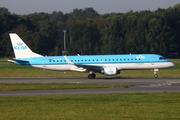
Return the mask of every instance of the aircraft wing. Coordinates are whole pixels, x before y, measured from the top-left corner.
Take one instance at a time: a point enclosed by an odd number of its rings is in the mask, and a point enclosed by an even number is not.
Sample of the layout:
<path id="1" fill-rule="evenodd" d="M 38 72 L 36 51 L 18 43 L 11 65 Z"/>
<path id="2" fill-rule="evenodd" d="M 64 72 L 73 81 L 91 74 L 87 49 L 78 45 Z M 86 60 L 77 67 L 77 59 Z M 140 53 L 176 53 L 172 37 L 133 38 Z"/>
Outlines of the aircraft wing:
<path id="1" fill-rule="evenodd" d="M 94 70 L 95 71 L 99 71 L 103 70 L 108 67 L 111 68 L 115 68 L 115 66 L 110 66 L 95 64 L 80 64 L 71 62 L 67 57 L 68 56 L 64 56 L 64 57 L 68 64 L 73 65 L 76 67 L 72 67 L 71 70 L 76 71 L 82 71 L 80 72 L 85 71 Z M 120 70 L 119 68 L 118 70 Z"/>
<path id="2" fill-rule="evenodd" d="M 95 65 L 81 64 L 77 64 L 70 61 L 67 57 L 68 56 L 64 56 L 64 57 L 68 64 L 75 65 L 76 67 L 77 68 L 72 68 L 72 70 L 79 70 L 80 68 L 86 70 L 84 69 L 88 70 L 86 69 L 95 70 L 102 70 L 103 68 L 103 67 L 99 65 Z"/>
<path id="3" fill-rule="evenodd" d="M 72 64 L 75 66 L 69 69 L 73 71 L 83 72 L 92 70 L 95 71 L 99 71 L 103 70 L 103 67 L 101 66 L 92 65 L 80 64 Z"/>
<path id="4" fill-rule="evenodd" d="M 85 69 L 97 70 L 101 70 L 105 67 L 98 65 L 94 65 L 80 64 L 74 64 L 75 66 L 84 68 Z"/>

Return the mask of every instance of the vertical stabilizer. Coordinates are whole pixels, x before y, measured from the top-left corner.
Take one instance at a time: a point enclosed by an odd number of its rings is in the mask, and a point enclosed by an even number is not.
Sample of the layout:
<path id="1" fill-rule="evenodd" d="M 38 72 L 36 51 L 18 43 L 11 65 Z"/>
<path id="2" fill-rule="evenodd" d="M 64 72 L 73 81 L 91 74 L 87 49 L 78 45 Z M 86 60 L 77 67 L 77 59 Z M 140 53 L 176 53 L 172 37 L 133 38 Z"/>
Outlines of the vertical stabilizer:
<path id="1" fill-rule="evenodd" d="M 31 51 L 31 50 L 22 40 L 16 33 L 10 33 L 10 35 L 9 33 L 10 37 L 13 49 L 15 56 L 16 60 L 18 58 L 23 58 L 38 57 L 42 57 L 42 55 L 40 55 Z"/>

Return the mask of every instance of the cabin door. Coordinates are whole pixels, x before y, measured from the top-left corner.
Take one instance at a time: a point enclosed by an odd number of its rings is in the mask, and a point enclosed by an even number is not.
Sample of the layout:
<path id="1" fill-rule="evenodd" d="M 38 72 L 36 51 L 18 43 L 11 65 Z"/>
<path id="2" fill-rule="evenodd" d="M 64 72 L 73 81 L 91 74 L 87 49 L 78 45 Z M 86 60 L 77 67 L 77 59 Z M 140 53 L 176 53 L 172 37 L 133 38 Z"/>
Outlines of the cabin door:
<path id="1" fill-rule="evenodd" d="M 151 56 L 150 61 L 151 65 L 154 65 L 155 63 L 155 57 L 153 56 Z"/>
<path id="2" fill-rule="evenodd" d="M 42 63 L 43 67 L 46 67 L 47 65 L 47 59 L 43 59 Z"/>

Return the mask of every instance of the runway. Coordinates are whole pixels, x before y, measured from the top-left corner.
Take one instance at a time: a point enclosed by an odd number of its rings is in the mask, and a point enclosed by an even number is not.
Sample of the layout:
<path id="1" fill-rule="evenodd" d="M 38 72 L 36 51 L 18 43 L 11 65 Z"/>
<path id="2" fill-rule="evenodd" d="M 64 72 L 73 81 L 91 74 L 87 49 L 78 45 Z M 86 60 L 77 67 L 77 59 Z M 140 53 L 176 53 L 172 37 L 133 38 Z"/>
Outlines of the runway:
<path id="1" fill-rule="evenodd" d="M 0 83 L 74 83 L 81 84 L 79 83 L 102 84 L 111 84 L 128 85 L 131 87 L 127 88 L 109 88 L 89 89 L 75 89 L 55 90 L 43 90 L 15 91 L 0 91 L 0 96 L 22 96 L 41 95 L 51 95 L 70 94 L 98 94 L 117 93 L 137 93 L 156 92 L 180 92 L 180 79 L 178 78 L 157 78 L 159 79 L 151 78 L 101 78 L 95 79 L 77 78 L 0 78 Z"/>

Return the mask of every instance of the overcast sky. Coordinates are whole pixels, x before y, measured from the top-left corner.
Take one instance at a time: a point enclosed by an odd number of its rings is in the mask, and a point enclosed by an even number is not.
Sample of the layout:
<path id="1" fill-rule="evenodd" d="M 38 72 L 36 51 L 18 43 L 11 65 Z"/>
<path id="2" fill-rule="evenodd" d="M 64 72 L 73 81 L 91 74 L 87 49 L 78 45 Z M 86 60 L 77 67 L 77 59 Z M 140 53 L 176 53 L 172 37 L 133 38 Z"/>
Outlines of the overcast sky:
<path id="1" fill-rule="evenodd" d="M 179 3 L 180 3 L 180 0 L 0 0 L 0 7 L 4 7 L 8 8 L 11 13 L 22 14 L 28 14 L 36 12 L 44 12 L 51 13 L 54 11 L 61 11 L 64 13 L 69 13 L 73 11 L 73 9 L 79 8 L 77 9 L 83 9 L 88 7 L 92 7 L 95 10 L 100 14 L 110 13 L 114 12 L 118 12 L 125 13 L 131 10 L 135 11 L 148 10 L 154 11 L 155 10 L 158 8 L 167 8 L 171 6 L 173 6 Z"/>

